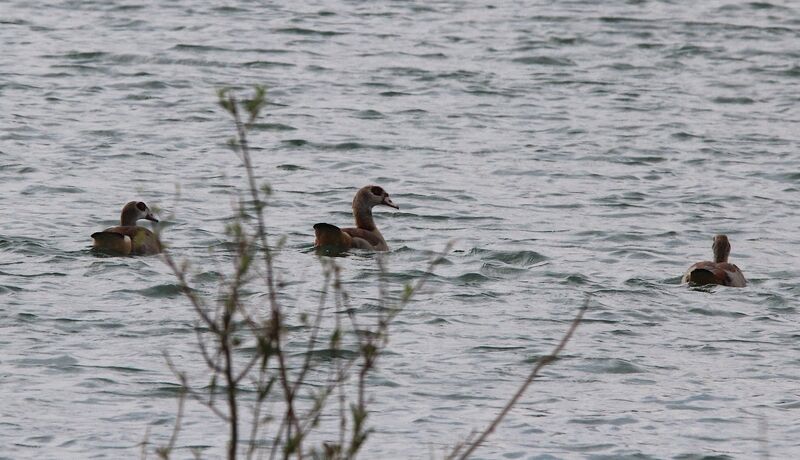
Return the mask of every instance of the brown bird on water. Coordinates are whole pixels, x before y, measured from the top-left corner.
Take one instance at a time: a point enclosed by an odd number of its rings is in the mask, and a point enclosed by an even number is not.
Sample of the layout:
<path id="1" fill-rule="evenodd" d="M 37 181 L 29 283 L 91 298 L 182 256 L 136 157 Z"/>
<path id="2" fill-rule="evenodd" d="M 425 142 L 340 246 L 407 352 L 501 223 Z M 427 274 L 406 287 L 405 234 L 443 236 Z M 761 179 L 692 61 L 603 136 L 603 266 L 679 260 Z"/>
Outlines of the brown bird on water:
<path id="1" fill-rule="evenodd" d="M 379 205 L 388 206 L 399 210 L 399 207 L 393 203 L 386 191 L 378 185 L 368 185 L 358 190 L 353 200 L 352 209 L 355 220 L 356 228 L 342 228 L 326 223 L 319 223 L 314 225 L 316 238 L 314 246 L 318 248 L 329 248 L 339 252 L 353 248 L 377 251 L 388 251 L 388 246 L 382 235 L 375 225 L 372 214 L 372 208 Z"/>
<path id="2" fill-rule="evenodd" d="M 712 248 L 714 255 L 714 261 L 704 261 L 693 264 L 684 275 L 682 279 L 682 283 L 689 283 L 695 285 L 705 285 L 714 284 L 735 287 L 746 287 L 746 282 L 745 277 L 739 268 L 735 265 L 728 262 L 728 259 L 731 248 L 730 244 L 726 235 L 716 235 L 713 240 Z"/>
<path id="3" fill-rule="evenodd" d="M 111 227 L 91 235 L 93 239 L 93 248 L 100 251 L 123 255 L 148 255 L 160 253 L 162 249 L 161 244 L 156 235 L 148 229 L 136 225 L 138 220 L 143 219 L 158 222 L 150 210 L 144 202 L 131 201 L 124 206 L 121 214 L 119 226 Z"/>

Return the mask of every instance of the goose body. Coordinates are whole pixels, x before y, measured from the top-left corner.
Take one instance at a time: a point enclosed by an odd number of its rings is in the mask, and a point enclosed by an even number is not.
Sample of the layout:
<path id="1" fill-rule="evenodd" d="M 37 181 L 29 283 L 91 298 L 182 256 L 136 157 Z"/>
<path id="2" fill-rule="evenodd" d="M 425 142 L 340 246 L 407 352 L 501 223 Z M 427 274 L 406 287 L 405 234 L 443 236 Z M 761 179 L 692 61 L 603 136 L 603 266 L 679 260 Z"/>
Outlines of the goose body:
<path id="1" fill-rule="evenodd" d="M 318 248 L 329 249 L 339 252 L 354 248 L 378 251 L 388 251 L 388 245 L 375 224 L 372 214 L 372 208 L 378 205 L 383 205 L 399 209 L 392 201 L 386 191 L 379 186 L 369 185 L 358 190 L 353 200 L 352 207 L 356 227 L 342 228 L 326 223 L 319 223 L 314 225 L 315 235 L 316 236 L 314 246 Z"/>
<path id="2" fill-rule="evenodd" d="M 148 255 L 160 253 L 162 248 L 157 236 L 151 230 L 136 225 L 138 220 L 143 219 L 158 222 L 144 202 L 131 201 L 124 206 L 121 215 L 119 226 L 111 227 L 91 235 L 93 239 L 93 249 L 105 252 L 122 255 Z"/>
<path id="3" fill-rule="evenodd" d="M 696 285 L 707 285 L 714 284 L 735 287 L 745 287 L 747 283 L 742 271 L 735 265 L 728 262 L 728 257 L 731 249 L 730 244 L 726 235 L 715 235 L 712 246 L 714 257 L 714 261 L 703 261 L 693 264 L 684 275 L 681 282 Z"/>

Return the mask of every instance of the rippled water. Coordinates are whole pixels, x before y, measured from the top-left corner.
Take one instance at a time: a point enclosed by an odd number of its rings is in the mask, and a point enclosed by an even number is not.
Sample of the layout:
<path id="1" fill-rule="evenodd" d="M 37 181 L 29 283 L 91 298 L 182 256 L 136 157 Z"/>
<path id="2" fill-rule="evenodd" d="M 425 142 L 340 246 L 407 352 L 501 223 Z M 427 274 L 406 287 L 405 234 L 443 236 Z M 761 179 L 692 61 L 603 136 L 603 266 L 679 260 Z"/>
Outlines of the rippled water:
<path id="1" fill-rule="evenodd" d="M 455 247 L 425 292 L 398 320 L 372 390 L 372 434 L 362 458 L 436 458 L 493 415 L 538 359 L 552 348 L 589 292 L 591 309 L 563 358 L 547 370 L 477 457 L 484 458 L 794 458 L 800 451 L 800 399 L 797 241 L 800 171 L 800 10 L 795 2 L 675 1 L 541 2 L 232 2 L 219 8 L 197 0 L 166 2 L 19 1 L 0 1 L 0 374 L 2 458 L 137 458 L 142 440 L 165 444 L 175 415 L 176 382 L 161 358 L 165 349 L 193 376 L 204 373 L 195 345 L 193 312 L 159 257 L 101 258 L 89 252 L 90 234 L 115 222 L 122 204 L 135 198 L 160 207 L 172 252 L 195 262 L 197 288 L 213 295 L 215 274 L 231 257 L 223 235 L 243 179 L 237 160 L 225 147 L 232 126 L 214 103 L 218 87 L 268 86 L 268 115 L 252 134 L 258 175 L 275 189 L 268 218 L 272 233 L 288 238 L 278 262 L 288 282 L 284 300 L 295 311 L 313 307 L 321 281 L 319 262 L 309 251 L 316 221 L 350 224 L 349 203 L 356 188 L 371 182 L 384 186 L 402 210 L 377 210 L 377 220 L 392 249 L 387 259 L 394 288 L 420 275 L 431 255 L 455 238 Z M 732 257 L 752 283 L 745 289 L 691 290 L 677 283 L 687 265 L 710 257 L 711 236 L 723 232 L 732 240 Z M 178 445 L 181 459 L 200 446 L 208 459 L 222 455 L 224 428 L 206 409 L 190 405 Z M 340 259 L 355 306 L 368 318 L 375 306 L 375 257 L 359 254 Z"/>

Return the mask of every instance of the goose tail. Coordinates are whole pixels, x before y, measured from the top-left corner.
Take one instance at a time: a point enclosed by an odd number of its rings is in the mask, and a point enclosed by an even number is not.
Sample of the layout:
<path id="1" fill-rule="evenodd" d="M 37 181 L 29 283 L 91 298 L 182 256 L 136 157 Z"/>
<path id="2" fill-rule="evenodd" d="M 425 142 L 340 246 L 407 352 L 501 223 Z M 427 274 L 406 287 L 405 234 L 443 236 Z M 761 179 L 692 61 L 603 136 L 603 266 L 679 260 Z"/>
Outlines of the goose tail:
<path id="1" fill-rule="evenodd" d="M 352 237 L 343 231 L 337 226 L 325 223 L 318 223 L 313 226 L 316 235 L 314 246 L 326 253 L 331 252 L 340 252 L 348 249 L 352 247 Z"/>
<path id="2" fill-rule="evenodd" d="M 104 252 L 127 255 L 131 253 L 132 247 L 132 242 L 130 237 L 120 233 L 105 231 L 92 233 L 93 243 L 93 249 Z"/>
<path id="3" fill-rule="evenodd" d="M 684 282 L 687 282 L 693 285 L 698 285 L 721 284 L 718 278 L 715 273 L 710 270 L 702 268 L 696 268 L 686 273 L 684 277 Z"/>

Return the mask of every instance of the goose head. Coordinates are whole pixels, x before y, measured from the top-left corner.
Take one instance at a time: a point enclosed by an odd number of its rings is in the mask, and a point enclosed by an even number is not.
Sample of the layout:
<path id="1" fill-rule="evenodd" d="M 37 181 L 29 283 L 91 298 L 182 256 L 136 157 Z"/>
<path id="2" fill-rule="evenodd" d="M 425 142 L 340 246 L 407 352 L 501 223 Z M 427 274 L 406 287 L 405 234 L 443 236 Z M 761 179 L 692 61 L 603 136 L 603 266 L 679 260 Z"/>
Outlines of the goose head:
<path id="1" fill-rule="evenodd" d="M 124 206 L 121 215 L 121 226 L 135 226 L 137 221 L 143 219 L 149 220 L 155 222 L 159 222 L 159 221 L 144 202 L 131 201 Z"/>
<path id="2" fill-rule="evenodd" d="M 374 185 L 369 185 L 364 187 L 363 187 L 357 192 L 353 202 L 354 209 L 363 207 L 370 208 L 380 205 L 383 205 L 394 208 L 399 210 L 399 206 L 395 205 L 389 196 L 389 195 L 382 187 Z"/>
<path id="3" fill-rule="evenodd" d="M 714 237 L 712 247 L 713 252 L 714 256 L 714 262 L 718 263 L 727 262 L 730 252 L 731 248 L 730 244 L 726 235 L 720 234 Z"/>

